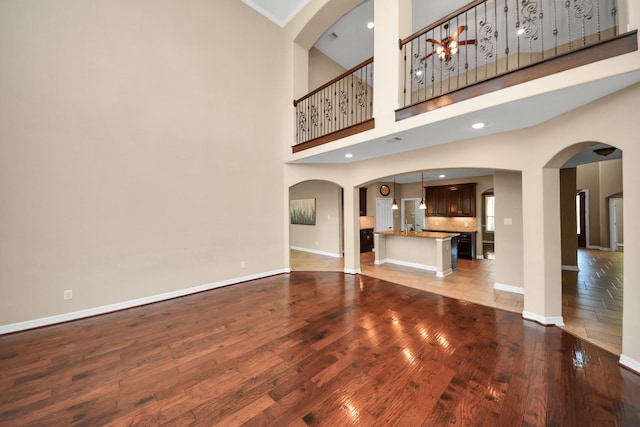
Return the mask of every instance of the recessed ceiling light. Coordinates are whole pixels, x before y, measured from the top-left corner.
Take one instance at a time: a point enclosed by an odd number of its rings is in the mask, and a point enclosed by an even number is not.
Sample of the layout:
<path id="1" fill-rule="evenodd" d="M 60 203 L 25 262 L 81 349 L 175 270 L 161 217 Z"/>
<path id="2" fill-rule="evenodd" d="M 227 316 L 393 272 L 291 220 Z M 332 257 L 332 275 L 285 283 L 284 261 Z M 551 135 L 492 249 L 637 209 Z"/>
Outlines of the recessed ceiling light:
<path id="1" fill-rule="evenodd" d="M 415 75 L 419 77 L 423 74 L 423 72 L 420 68 L 419 70 L 416 70 Z"/>
<path id="2" fill-rule="evenodd" d="M 352 153 L 349 153 L 345 154 L 345 157 L 348 158 L 352 158 L 353 156 L 353 154 Z"/>
<path id="3" fill-rule="evenodd" d="M 441 174 L 440 176 L 439 174 L 439 178 L 444 178 L 447 176 L 445 174 Z"/>
<path id="4" fill-rule="evenodd" d="M 517 31 L 517 35 L 521 35 L 524 34 L 525 30 L 524 28 L 519 28 Z"/>
<path id="5" fill-rule="evenodd" d="M 369 23 L 368 21 L 367 27 L 368 29 L 372 29 L 374 26 L 374 22 L 370 21 Z"/>
<path id="6" fill-rule="evenodd" d="M 476 122 L 478 123 L 474 123 L 471 127 L 474 129 L 480 129 L 484 127 L 485 127 L 485 123 L 481 122 Z"/>

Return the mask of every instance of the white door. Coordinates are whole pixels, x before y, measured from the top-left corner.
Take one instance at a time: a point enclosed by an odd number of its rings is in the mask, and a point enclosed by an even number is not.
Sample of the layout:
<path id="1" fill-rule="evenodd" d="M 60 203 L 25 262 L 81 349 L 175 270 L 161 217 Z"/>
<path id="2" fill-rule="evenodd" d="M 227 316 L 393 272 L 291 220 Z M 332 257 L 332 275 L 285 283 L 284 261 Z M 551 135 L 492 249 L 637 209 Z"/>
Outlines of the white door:
<path id="1" fill-rule="evenodd" d="M 388 198 L 376 198 L 375 230 L 376 231 L 384 231 L 393 230 L 393 221 L 392 200 Z"/>
<path id="2" fill-rule="evenodd" d="M 618 244 L 621 243 L 622 215 L 622 198 L 610 198 L 609 201 L 609 209 L 610 231 L 610 251 L 618 251 Z"/>
<path id="3" fill-rule="evenodd" d="M 401 201 L 401 230 L 405 230 L 405 225 L 406 223 L 410 231 L 415 231 L 424 229 L 426 227 L 425 214 L 424 210 L 419 209 L 421 199 L 417 198 L 403 198 Z"/>

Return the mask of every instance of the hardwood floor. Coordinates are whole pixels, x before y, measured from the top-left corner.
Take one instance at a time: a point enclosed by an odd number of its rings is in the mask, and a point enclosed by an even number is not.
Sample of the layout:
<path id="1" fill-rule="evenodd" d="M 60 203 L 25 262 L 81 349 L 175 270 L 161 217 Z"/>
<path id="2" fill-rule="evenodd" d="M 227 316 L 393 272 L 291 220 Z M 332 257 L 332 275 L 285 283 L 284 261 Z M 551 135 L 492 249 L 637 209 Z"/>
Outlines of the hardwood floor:
<path id="1" fill-rule="evenodd" d="M 555 327 L 545 327 L 522 319 L 519 314 L 441 296 L 366 276 L 327 272 L 293 272 L 106 315 L 0 337 L 0 426 L 123 425 L 272 425 L 277 426 L 396 425 L 531 426 L 554 425 L 573 426 L 640 425 L 640 377 L 618 366 L 616 356 Z"/>
<path id="2" fill-rule="evenodd" d="M 563 316 L 565 323 L 565 330 L 617 354 L 621 354 L 622 342 L 623 270 L 623 252 L 608 252 L 604 251 L 580 249 L 578 253 L 578 262 L 579 272 L 563 271 Z"/>
<path id="3" fill-rule="evenodd" d="M 565 324 L 563 329 L 583 339 L 619 355 L 622 350 L 622 323 L 623 253 L 581 249 L 578 254 L 579 272 L 563 271 L 563 316 Z M 498 291 L 493 288 L 493 260 L 459 260 L 459 266 L 455 274 L 442 278 L 437 278 L 434 273 L 391 264 L 374 265 L 374 254 L 370 252 L 361 254 L 361 269 L 363 274 L 414 288 L 495 308 L 521 313 L 523 309 L 523 296 L 508 292 Z M 326 257 L 292 250 L 291 263 L 296 270 L 309 271 L 343 271 L 343 260 Z"/>

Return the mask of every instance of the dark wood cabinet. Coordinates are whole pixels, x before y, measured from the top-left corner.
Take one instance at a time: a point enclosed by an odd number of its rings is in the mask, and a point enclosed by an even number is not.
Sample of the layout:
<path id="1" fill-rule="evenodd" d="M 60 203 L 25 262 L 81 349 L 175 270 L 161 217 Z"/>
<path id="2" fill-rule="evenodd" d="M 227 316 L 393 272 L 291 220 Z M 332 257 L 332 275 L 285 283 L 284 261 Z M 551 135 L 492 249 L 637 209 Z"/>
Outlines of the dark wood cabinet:
<path id="1" fill-rule="evenodd" d="M 367 214 L 367 188 L 360 188 L 359 191 L 359 215 L 362 216 L 366 216 Z"/>
<path id="2" fill-rule="evenodd" d="M 475 217 L 475 206 L 476 202 L 475 197 L 475 183 L 465 184 L 425 187 L 427 209 L 426 216 L 433 216 L 468 217 Z"/>
<path id="3" fill-rule="evenodd" d="M 457 252 L 459 258 L 473 260 L 476 256 L 476 232 L 472 233 L 461 233 L 457 238 Z"/>
<path id="4" fill-rule="evenodd" d="M 445 187 L 436 186 L 438 187 L 425 187 L 427 209 L 426 214 L 428 216 L 448 216 L 448 207 L 447 196 Z"/>
<path id="5" fill-rule="evenodd" d="M 361 253 L 373 251 L 374 245 L 374 234 L 373 229 L 360 229 L 360 251 Z"/>
<path id="6" fill-rule="evenodd" d="M 467 184 L 460 186 L 460 192 L 461 198 L 459 207 L 460 207 L 458 216 L 476 217 L 476 183 L 471 184 Z"/>

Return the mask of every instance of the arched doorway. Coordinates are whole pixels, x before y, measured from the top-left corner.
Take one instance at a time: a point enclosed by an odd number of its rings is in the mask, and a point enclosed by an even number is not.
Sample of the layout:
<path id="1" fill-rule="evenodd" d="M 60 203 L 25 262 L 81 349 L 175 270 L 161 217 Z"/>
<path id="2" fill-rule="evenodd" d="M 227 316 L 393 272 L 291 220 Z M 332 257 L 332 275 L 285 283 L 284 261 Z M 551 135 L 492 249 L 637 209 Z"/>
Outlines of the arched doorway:
<path id="1" fill-rule="evenodd" d="M 289 188 L 289 232 L 290 266 L 291 271 L 344 271 L 344 266 L 343 254 L 344 250 L 344 233 L 343 188 L 333 182 L 318 180 L 311 180 L 299 183 Z"/>
<path id="2" fill-rule="evenodd" d="M 562 265 L 562 312 L 565 330 L 617 354 L 621 354 L 622 346 L 623 264 L 623 253 L 616 253 L 618 236 L 617 222 L 623 219 L 617 215 L 618 201 L 622 201 L 622 152 L 612 147 L 603 147 L 599 145 L 587 147 L 569 159 L 561 171 Z M 611 148 L 609 156 L 596 155 L 600 148 Z"/>

